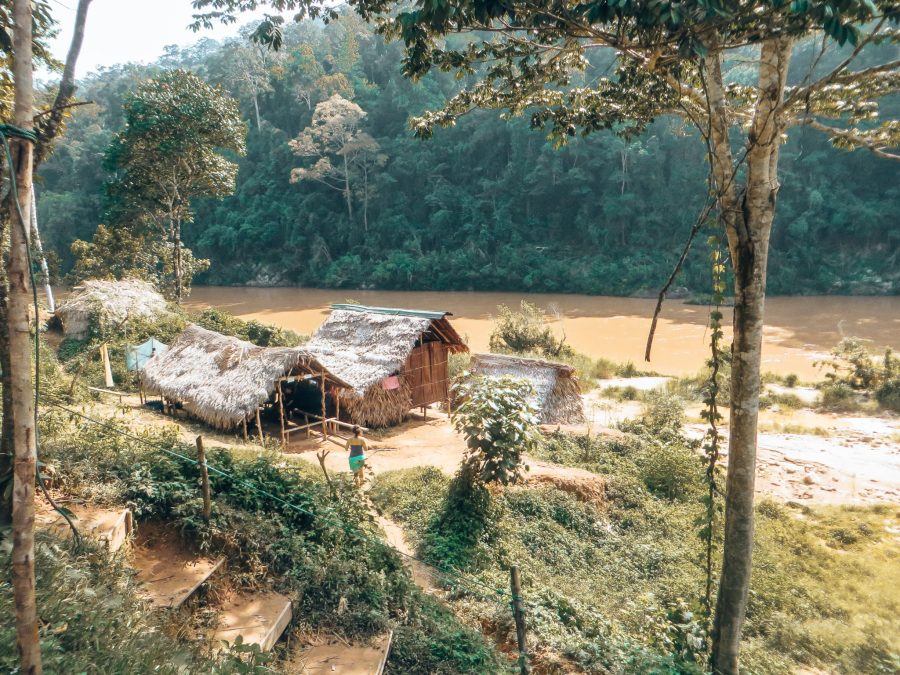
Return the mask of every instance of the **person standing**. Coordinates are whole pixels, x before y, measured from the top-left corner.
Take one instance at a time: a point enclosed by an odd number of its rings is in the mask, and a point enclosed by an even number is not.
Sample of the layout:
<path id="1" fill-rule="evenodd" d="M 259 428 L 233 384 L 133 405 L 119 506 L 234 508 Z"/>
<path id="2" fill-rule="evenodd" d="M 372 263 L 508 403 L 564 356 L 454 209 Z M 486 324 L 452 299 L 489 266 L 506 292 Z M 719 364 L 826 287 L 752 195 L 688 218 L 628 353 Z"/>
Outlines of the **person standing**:
<path id="1" fill-rule="evenodd" d="M 354 482 L 357 487 L 361 487 L 364 482 L 364 474 L 366 455 L 368 448 L 367 440 L 360 435 L 360 426 L 354 426 L 352 430 L 354 435 L 347 441 L 346 448 L 349 452 L 349 466 L 354 475 Z"/>

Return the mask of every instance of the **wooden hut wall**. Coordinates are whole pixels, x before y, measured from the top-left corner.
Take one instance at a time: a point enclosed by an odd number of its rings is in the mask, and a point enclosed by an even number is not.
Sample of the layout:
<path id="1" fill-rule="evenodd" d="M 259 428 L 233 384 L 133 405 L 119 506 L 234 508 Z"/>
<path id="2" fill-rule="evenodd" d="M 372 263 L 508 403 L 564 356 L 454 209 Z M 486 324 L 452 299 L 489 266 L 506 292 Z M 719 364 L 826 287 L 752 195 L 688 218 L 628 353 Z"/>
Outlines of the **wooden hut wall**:
<path id="1" fill-rule="evenodd" d="M 404 374 L 411 388 L 412 402 L 412 407 L 420 407 L 447 400 L 449 396 L 449 366 L 448 361 L 449 351 L 446 345 L 440 342 L 427 342 L 413 349 L 407 361 Z"/>

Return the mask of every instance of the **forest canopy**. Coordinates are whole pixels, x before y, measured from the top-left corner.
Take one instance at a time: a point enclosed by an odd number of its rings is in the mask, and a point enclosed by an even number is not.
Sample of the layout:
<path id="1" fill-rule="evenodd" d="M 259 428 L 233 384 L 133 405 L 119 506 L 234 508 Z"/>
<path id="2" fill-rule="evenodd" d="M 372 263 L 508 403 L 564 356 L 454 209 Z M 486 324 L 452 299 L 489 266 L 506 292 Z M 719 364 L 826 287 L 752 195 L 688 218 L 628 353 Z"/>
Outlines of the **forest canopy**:
<path id="1" fill-rule="evenodd" d="M 577 137 L 560 149 L 531 129 L 527 117 L 504 120 L 497 112 L 475 112 L 425 142 L 413 138 L 408 118 L 438 107 L 461 86 L 451 75 L 435 72 L 412 84 L 400 72 L 402 46 L 386 43 L 356 17 L 348 14 L 327 25 L 311 21 L 285 26 L 283 49 L 272 53 L 249 41 L 250 26 L 239 37 L 223 43 L 204 39 L 188 49 L 172 48 L 154 65 L 126 64 L 98 71 L 82 80 L 79 96 L 94 103 L 75 109 L 65 138 L 42 168 L 38 184 L 39 212 L 48 247 L 60 253 L 60 272 L 72 269 L 71 242 L 91 239 L 98 225 L 110 220 L 102 157 L 123 124 L 122 101 L 142 82 L 166 70 L 187 69 L 237 98 L 249 127 L 246 156 L 232 158 L 239 166 L 235 193 L 220 200 L 198 200 L 182 235 L 187 246 L 212 265 L 195 283 L 440 290 L 507 290 L 626 295 L 653 291 L 665 281 L 706 198 L 704 187 L 707 167 L 694 131 L 676 119 L 658 119 L 642 137 L 626 140 L 611 133 Z M 781 151 L 783 185 L 772 241 L 769 287 L 771 293 L 896 293 L 900 288 L 900 229 L 896 225 L 900 186 L 896 163 L 834 148 L 816 131 L 799 127 Z M 361 112 L 343 146 L 328 150 L 329 168 L 345 187 L 311 179 L 318 175 L 311 149 L 298 153 L 298 142 L 312 137 L 316 118 L 336 96 Z M 680 282 L 701 296 L 709 287 L 707 257 L 699 250 L 690 259 Z M 610 72 L 614 55 L 599 51 L 582 77 L 587 81 Z M 798 45 L 797 72 L 804 72 L 819 53 L 813 41 Z M 732 82 L 750 81 L 754 75 L 740 58 L 726 66 Z M 824 71 L 843 58 L 839 50 L 825 56 L 818 67 Z M 900 104 L 896 99 L 883 102 L 884 114 L 894 116 Z M 341 173 L 341 157 L 355 157 Z M 870 49 L 899 51 L 895 44 Z"/>

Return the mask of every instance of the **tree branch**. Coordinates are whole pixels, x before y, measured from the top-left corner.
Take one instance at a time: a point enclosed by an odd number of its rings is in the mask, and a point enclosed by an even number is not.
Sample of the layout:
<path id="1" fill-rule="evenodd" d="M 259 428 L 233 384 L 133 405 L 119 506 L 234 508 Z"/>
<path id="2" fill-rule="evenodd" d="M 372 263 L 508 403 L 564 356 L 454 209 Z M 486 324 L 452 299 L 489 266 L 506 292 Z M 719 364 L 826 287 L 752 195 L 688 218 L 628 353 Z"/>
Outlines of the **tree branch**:
<path id="1" fill-rule="evenodd" d="M 76 89 L 75 76 L 75 69 L 84 39 L 85 27 L 89 6 L 92 0 L 79 0 L 77 8 L 73 35 L 67 55 L 63 73 L 55 101 L 46 124 L 42 128 L 39 140 L 35 147 L 34 162 L 35 170 L 49 154 L 50 145 L 59 133 L 65 111 L 69 105 Z"/>
<path id="2" fill-rule="evenodd" d="M 834 139 L 838 139 L 849 146 L 857 148 L 865 148 L 877 156 L 882 158 L 900 161 L 900 154 L 896 154 L 884 151 L 886 146 L 878 143 L 856 130 L 842 129 L 826 125 L 819 122 L 814 117 L 805 117 L 797 120 L 797 123 L 807 126 L 822 132 Z"/>
<path id="3" fill-rule="evenodd" d="M 857 57 L 865 46 L 869 44 L 876 36 L 886 21 L 887 17 L 882 17 L 870 33 L 862 40 L 858 43 L 851 54 L 840 64 L 836 67 L 827 75 L 804 87 L 799 88 L 793 91 L 786 99 L 782 105 L 782 109 L 788 109 L 796 102 L 805 98 L 815 91 L 820 89 L 835 81 Z"/>

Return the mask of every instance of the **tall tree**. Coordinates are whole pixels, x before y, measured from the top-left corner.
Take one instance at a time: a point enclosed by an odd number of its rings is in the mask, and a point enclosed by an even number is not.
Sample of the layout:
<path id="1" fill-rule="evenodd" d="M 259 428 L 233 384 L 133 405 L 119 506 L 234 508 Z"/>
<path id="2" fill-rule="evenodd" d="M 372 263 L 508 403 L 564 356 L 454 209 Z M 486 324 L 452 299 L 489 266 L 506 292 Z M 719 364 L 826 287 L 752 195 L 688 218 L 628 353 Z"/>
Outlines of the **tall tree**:
<path id="1" fill-rule="evenodd" d="M 174 283 L 173 295 L 179 303 L 182 299 L 185 279 L 183 262 L 182 225 L 193 218 L 192 201 L 201 197 L 224 197 L 234 191 L 238 165 L 221 153 L 229 151 L 240 156 L 245 150 L 246 125 L 241 118 L 237 101 L 190 72 L 175 69 L 144 83 L 125 101 L 125 128 L 116 136 L 107 153 L 107 164 L 116 173 L 107 186 L 110 215 L 114 221 L 125 222 L 141 220 L 166 233 L 170 245 Z"/>
<path id="2" fill-rule="evenodd" d="M 297 168 L 291 171 L 291 182 L 314 180 L 340 192 L 344 199 L 350 223 L 354 218 L 354 196 L 362 197 L 364 229 L 368 230 L 368 203 L 371 191 L 369 175 L 377 166 L 383 166 L 387 158 L 380 150 L 380 146 L 375 139 L 361 128 L 366 113 L 360 106 L 344 98 L 337 93 L 317 105 L 310 125 L 288 144 L 296 155 L 315 160 L 310 168 Z M 356 185 L 358 179 L 363 185 Z"/>
<path id="3" fill-rule="evenodd" d="M 436 67 L 475 81 L 450 99 L 444 108 L 416 119 L 416 135 L 429 138 L 435 126 L 450 126 L 474 108 L 504 109 L 514 116 L 532 109 L 532 126 L 546 129 L 560 143 L 577 134 L 611 128 L 628 137 L 639 133 L 658 115 L 678 114 L 696 125 L 707 144 L 710 194 L 727 237 L 735 294 L 733 358 L 723 560 L 713 630 L 712 669 L 717 673 L 738 673 L 739 647 L 749 588 L 754 525 L 754 489 L 762 336 L 770 238 L 779 188 L 778 169 L 782 140 L 792 127 L 803 126 L 823 132 L 840 148 L 866 148 L 882 158 L 899 159 L 890 149 L 900 144 L 900 121 L 877 121 L 878 99 L 900 90 L 896 50 L 883 50 L 876 64 L 853 70 L 864 48 L 897 41 L 900 16 L 895 0 L 695 0 L 639 2 L 609 0 L 562 3 L 552 0 L 524 1 L 440 0 L 411 6 L 388 0 L 355 0 L 351 3 L 364 18 L 376 21 L 382 34 L 405 42 L 404 73 L 417 79 Z M 822 52 L 849 44 L 845 58 L 832 70 L 822 73 L 815 58 L 797 86 L 787 86 L 788 75 L 797 41 L 810 36 L 821 36 Z M 577 83 L 574 76 L 586 67 L 585 53 L 598 48 L 613 48 L 619 61 L 616 76 L 590 85 Z M 267 3 L 278 9 L 298 9 L 298 16 L 334 16 L 335 9 L 314 0 L 280 0 Z M 275 15 L 260 23 L 255 38 L 276 47 L 282 42 L 282 17 Z M 200 24 L 244 8 L 240 0 L 196 0 L 195 8 L 214 6 L 219 12 L 198 17 Z M 723 75 L 728 59 L 752 61 L 754 74 L 748 84 L 730 81 Z M 446 39 L 455 32 L 470 36 L 461 42 Z"/>
<path id="4" fill-rule="evenodd" d="M 31 365 L 31 332 L 29 315 L 28 220 L 32 206 L 32 173 L 62 129 L 66 111 L 75 93 L 75 67 L 81 48 L 90 0 L 79 0 L 72 42 L 54 104 L 40 128 L 35 130 L 33 72 L 36 62 L 55 66 L 42 41 L 54 26 L 48 3 L 16 0 L 0 10 L 0 83 L 3 119 L 9 119 L 9 103 L 12 99 L 12 128 L 7 131 L 14 173 L 6 175 L 8 183 L 0 212 L 0 238 L 3 267 L 0 277 L 0 367 L 2 371 L 3 417 L 0 456 L 0 523 L 8 523 L 11 510 L 13 540 L 12 569 L 16 632 L 21 671 L 30 675 L 42 672 L 35 594 L 34 552 L 34 494 L 37 460 L 35 417 Z M 12 469 L 11 491 L 6 490 L 6 474 L 11 463 Z"/>

